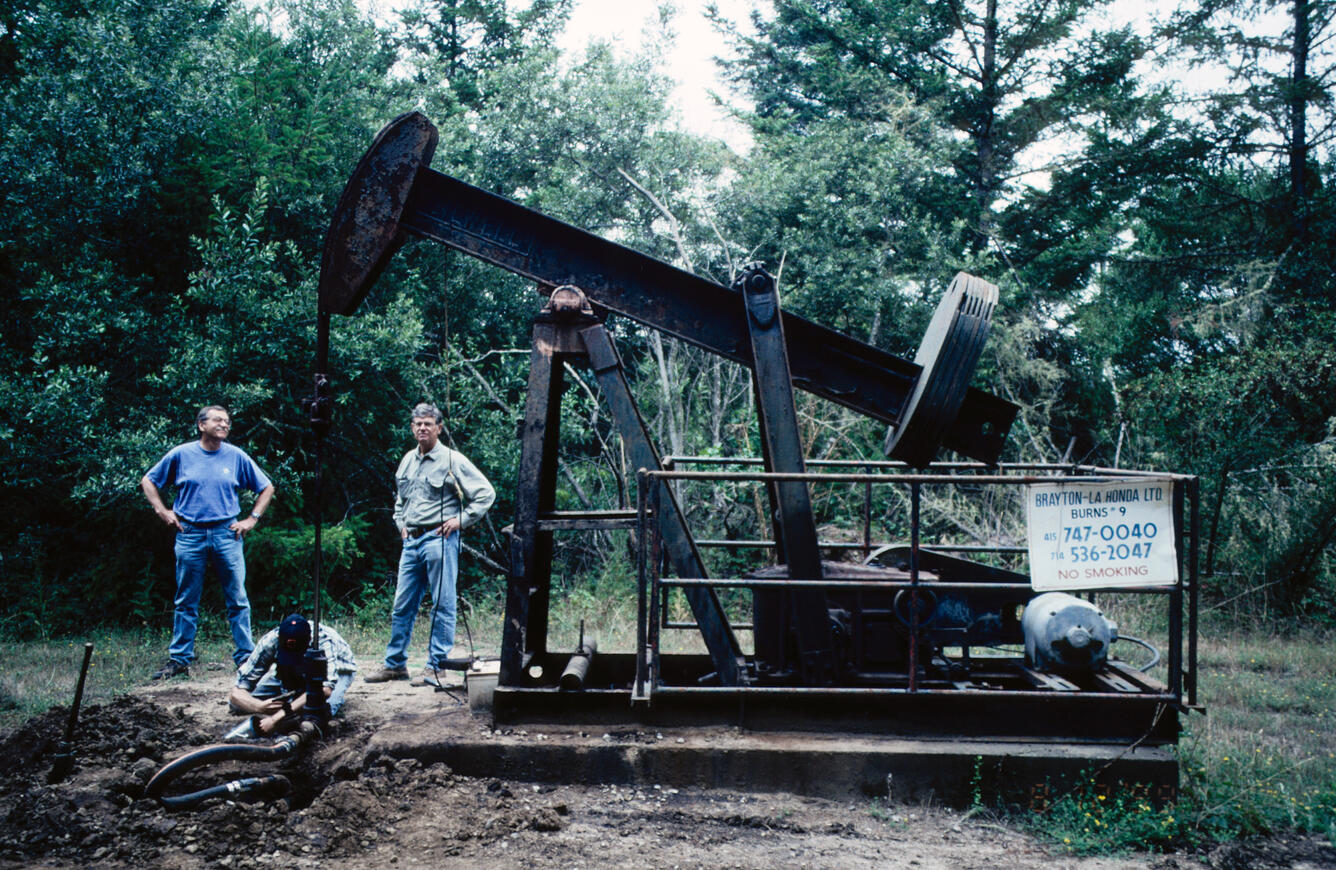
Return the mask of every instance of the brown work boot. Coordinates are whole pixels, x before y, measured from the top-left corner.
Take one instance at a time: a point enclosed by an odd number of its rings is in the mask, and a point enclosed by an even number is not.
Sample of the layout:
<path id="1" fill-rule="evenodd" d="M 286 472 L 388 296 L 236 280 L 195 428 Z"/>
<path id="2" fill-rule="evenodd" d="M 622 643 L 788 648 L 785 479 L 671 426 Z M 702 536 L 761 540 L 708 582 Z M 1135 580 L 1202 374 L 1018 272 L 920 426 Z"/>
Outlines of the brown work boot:
<path id="1" fill-rule="evenodd" d="M 172 659 L 168 659 L 164 665 L 156 672 L 152 676 L 152 680 L 165 680 L 179 675 L 183 675 L 189 677 L 189 667 L 184 663 Z"/>
<path id="2" fill-rule="evenodd" d="M 386 667 L 382 667 L 379 669 L 369 673 L 364 677 L 364 681 L 368 683 L 376 683 L 408 679 L 409 675 L 407 667 L 392 668 Z"/>

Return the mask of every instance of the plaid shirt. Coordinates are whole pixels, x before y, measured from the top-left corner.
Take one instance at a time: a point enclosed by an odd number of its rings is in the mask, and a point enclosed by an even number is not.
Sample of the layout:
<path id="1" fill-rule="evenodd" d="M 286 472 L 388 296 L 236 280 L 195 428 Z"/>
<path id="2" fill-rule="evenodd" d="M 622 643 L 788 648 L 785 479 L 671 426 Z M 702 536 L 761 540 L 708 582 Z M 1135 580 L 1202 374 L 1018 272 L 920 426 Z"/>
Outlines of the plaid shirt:
<path id="1" fill-rule="evenodd" d="M 259 683 L 276 663 L 279 640 L 277 626 L 262 637 L 247 660 L 241 665 L 238 671 L 236 686 L 248 692 L 253 692 Z M 351 647 L 333 627 L 322 623 L 320 627 L 320 647 L 327 659 L 328 669 L 325 685 L 332 688 L 335 683 L 335 676 L 339 674 L 353 674 L 358 670 Z"/>

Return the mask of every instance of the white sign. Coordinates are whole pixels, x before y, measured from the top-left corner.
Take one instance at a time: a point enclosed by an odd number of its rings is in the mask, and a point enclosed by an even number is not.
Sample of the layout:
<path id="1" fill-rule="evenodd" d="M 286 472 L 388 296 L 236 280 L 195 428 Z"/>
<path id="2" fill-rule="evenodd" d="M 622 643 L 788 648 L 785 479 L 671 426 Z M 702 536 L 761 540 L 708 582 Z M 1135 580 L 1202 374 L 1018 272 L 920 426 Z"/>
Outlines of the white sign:
<path id="1" fill-rule="evenodd" d="M 1154 478 L 1134 478 L 1092 483 L 1071 481 L 1029 485 L 1026 489 L 1029 556 L 1032 586 L 1036 591 L 1168 586 L 1178 583 L 1178 567 L 1172 513 L 1173 481 Z"/>

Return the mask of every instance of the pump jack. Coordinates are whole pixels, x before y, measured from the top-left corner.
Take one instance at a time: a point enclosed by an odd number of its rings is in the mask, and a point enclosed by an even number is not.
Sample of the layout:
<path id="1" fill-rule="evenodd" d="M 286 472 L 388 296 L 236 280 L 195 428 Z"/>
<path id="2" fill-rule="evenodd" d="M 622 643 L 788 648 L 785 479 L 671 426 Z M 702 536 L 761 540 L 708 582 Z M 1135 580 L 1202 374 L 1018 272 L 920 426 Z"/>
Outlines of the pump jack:
<path id="1" fill-rule="evenodd" d="M 1027 733 L 1019 722 L 1034 715 L 1032 691 L 1016 706 L 999 708 L 997 694 L 925 692 L 916 707 L 897 706 L 920 674 L 917 599 L 910 643 L 893 630 L 888 588 L 926 577 L 988 586 L 961 599 L 997 615 L 1006 642 L 1020 640 L 1015 607 L 1029 599 L 1024 575 L 911 548 L 908 571 L 866 565 L 857 571 L 822 561 L 806 479 L 768 478 L 779 564 L 754 589 L 754 654 L 745 654 L 709 581 L 681 584 L 708 655 L 664 658 L 646 682 L 644 650 L 634 665 L 599 653 L 589 671 L 606 690 L 585 690 L 579 702 L 556 685 L 562 657 L 547 648 L 553 531 L 575 528 L 632 528 L 633 518 L 557 515 L 555 500 L 561 396 L 567 363 L 592 368 L 634 468 L 656 471 L 664 467 L 636 406 L 605 318 L 620 315 L 747 366 L 753 374 L 766 472 L 801 476 L 805 471 L 792 388 L 803 389 L 888 424 L 885 452 L 915 468 L 926 468 L 943 446 L 992 467 L 997 463 L 1017 406 L 968 385 L 989 330 L 998 288 L 973 276 L 958 274 L 937 309 L 913 363 L 781 310 L 775 281 L 761 266 L 748 266 L 731 287 L 724 287 L 430 169 L 438 131 L 416 111 L 396 118 L 378 134 L 344 188 L 327 235 L 319 289 L 321 344 L 317 384 L 325 378 L 329 315 L 352 315 L 398 247 L 410 237 L 429 239 L 531 279 L 550 297 L 534 323 L 495 714 L 498 720 L 630 715 L 645 720 L 668 715 L 675 698 L 685 721 L 731 720 L 751 697 L 787 722 L 806 699 L 830 705 L 816 717 L 826 723 L 845 715 L 867 724 L 869 711 L 931 731 L 934 722 L 973 723 L 978 732 Z M 703 562 L 668 482 L 641 476 L 657 509 L 652 520 L 667 563 L 680 578 L 706 578 Z M 1076 731 L 1087 737 L 1155 732 L 1157 740 L 1175 740 L 1177 723 L 1156 708 L 1179 695 L 1130 677 L 1122 683 L 1142 703 L 1116 725 L 1092 716 Z M 1039 727 L 1043 734 L 1066 734 L 1064 722 Z M 864 584 L 868 596 L 837 588 Z M 650 700 L 656 682 L 672 689 Z"/>

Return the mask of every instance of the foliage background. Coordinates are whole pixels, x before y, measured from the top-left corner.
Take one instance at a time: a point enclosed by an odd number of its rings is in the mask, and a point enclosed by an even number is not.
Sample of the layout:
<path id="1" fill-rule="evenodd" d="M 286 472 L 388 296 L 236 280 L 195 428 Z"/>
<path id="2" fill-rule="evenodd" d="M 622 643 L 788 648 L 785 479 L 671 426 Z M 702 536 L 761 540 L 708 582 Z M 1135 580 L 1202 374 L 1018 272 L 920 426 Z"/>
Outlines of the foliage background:
<path id="1" fill-rule="evenodd" d="M 779 274 L 786 307 L 895 352 L 911 356 L 938 296 L 958 268 L 998 282 L 1005 301 L 976 382 L 1023 406 L 1005 459 L 1081 461 L 1197 473 L 1203 476 L 1207 605 L 1240 621 L 1332 623 L 1335 494 L 1333 324 L 1330 2 L 1251 4 L 1192 0 L 1141 28 L 1109 26 L 1102 1 L 860 3 L 776 0 L 750 29 L 733 29 L 730 70 L 755 142 L 746 155 L 681 130 L 655 53 L 627 56 L 599 43 L 571 58 L 555 48 L 569 2 L 536 0 L 519 10 L 497 0 L 425 1 L 383 24 L 345 0 L 17 0 L 0 11 L 0 548 L 0 634 L 10 638 L 59 635 L 89 626 L 164 625 L 171 607 L 171 539 L 142 503 L 137 480 L 169 446 L 190 439 L 195 408 L 226 403 L 237 425 L 232 437 L 277 480 L 278 501 L 251 543 L 249 585 L 260 622 L 306 601 L 312 533 L 312 444 L 299 407 L 314 359 L 314 290 L 325 223 L 347 173 L 376 130 L 401 110 L 420 108 L 442 131 L 434 167 L 724 283 L 743 261 L 761 257 Z M 464 584 L 484 596 L 499 590 L 517 459 L 514 432 L 523 405 L 528 324 L 541 299 L 520 279 L 427 245 L 406 246 L 353 320 L 336 320 L 333 369 L 339 404 L 324 498 L 329 604 L 356 610 L 384 605 L 397 553 L 389 520 L 394 462 L 408 445 L 405 410 L 424 398 L 447 409 L 449 438 L 493 478 L 500 501 L 468 543 Z M 665 454 L 757 454 L 747 373 L 626 323 L 613 323 L 643 410 Z M 561 505 L 633 505 L 632 482 L 592 385 L 578 379 L 568 393 Z M 570 593 L 598 600 L 627 587 L 625 543 L 605 534 L 562 544 L 560 577 Z M 799 406 L 811 457 L 879 459 L 879 427 L 806 397 Z M 753 494 L 720 490 L 689 501 L 692 524 L 706 537 L 753 537 L 764 512 Z M 855 500 L 819 499 L 823 525 L 857 527 Z M 949 528 L 989 544 L 1015 528 L 973 520 Z M 903 514 L 893 502 L 877 506 L 878 534 L 892 537 Z"/>

